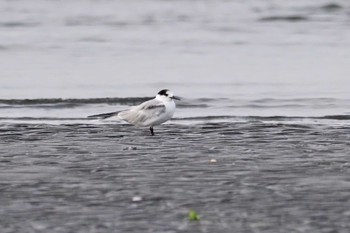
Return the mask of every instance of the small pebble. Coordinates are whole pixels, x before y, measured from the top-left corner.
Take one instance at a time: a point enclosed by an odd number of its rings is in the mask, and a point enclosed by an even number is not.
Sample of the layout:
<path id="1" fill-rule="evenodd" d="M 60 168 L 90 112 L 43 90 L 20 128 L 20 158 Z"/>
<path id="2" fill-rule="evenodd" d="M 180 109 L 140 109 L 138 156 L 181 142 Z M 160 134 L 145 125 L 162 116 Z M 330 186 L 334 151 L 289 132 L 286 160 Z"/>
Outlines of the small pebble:
<path id="1" fill-rule="evenodd" d="M 211 159 L 210 162 L 212 163 L 216 163 L 218 161 L 215 159 Z"/>
<path id="2" fill-rule="evenodd" d="M 137 202 L 142 201 L 142 197 L 138 196 L 134 196 L 132 199 L 133 202 Z"/>

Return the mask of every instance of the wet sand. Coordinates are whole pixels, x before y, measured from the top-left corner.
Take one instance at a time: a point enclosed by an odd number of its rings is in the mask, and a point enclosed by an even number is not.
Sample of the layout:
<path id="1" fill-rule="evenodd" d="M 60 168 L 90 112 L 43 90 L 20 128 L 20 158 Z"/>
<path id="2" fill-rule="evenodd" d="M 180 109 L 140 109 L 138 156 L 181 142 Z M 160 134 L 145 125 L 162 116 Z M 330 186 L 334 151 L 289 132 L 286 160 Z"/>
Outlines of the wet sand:
<path id="1" fill-rule="evenodd" d="M 0 128 L 0 216 L 0 228 L 2 233 L 14 232 L 18 233 L 45 232 L 57 233 L 80 232 L 254 232 L 347 232 L 350 227 L 350 158 L 350 141 L 349 126 L 306 124 L 263 123 L 257 120 L 239 123 L 214 123 L 190 125 L 167 124 L 156 128 L 156 136 L 150 136 L 147 129 L 141 130 L 129 125 L 83 125 L 3 124 Z M 187 217 L 189 210 L 196 210 L 202 218 L 199 222 L 190 222 Z"/>

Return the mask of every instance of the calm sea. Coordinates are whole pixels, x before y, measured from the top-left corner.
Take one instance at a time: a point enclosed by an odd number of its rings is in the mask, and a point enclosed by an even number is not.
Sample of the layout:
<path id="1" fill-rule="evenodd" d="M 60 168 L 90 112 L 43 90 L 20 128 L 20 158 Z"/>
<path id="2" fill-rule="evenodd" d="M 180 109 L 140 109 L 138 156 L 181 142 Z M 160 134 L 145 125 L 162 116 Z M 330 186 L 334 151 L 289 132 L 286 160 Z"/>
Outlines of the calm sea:
<path id="1" fill-rule="evenodd" d="M 0 1 L 0 113 L 1 121 L 10 121 L 25 118 L 29 119 L 82 118 L 90 114 L 121 109 L 138 102 L 136 98 L 152 97 L 161 89 L 168 88 L 185 100 L 179 104 L 176 118 L 228 116 L 281 116 L 323 117 L 330 115 L 349 115 L 350 96 L 349 87 L 350 48 L 349 13 L 350 2 L 346 1 L 262 1 L 113 1 L 109 0 L 95 1 L 51 1 L 37 0 Z"/>

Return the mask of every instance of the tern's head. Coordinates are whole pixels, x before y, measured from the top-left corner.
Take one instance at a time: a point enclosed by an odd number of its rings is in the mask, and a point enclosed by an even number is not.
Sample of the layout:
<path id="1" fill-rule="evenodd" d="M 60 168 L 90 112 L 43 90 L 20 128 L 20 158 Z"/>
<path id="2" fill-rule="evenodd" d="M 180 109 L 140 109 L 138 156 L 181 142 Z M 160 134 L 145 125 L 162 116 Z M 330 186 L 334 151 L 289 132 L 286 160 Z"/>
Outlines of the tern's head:
<path id="1" fill-rule="evenodd" d="M 179 100 L 181 99 L 173 95 L 173 93 L 167 89 L 162 89 L 164 90 L 159 91 L 156 97 L 157 99 L 170 101 L 174 99 Z"/>

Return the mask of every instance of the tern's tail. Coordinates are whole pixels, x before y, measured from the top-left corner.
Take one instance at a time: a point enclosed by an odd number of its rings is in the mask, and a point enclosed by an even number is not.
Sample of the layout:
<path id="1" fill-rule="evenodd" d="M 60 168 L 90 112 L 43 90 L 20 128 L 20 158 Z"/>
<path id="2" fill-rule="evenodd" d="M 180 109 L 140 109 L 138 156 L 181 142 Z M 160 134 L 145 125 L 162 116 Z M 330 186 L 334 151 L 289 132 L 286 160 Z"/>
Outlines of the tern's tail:
<path id="1" fill-rule="evenodd" d="M 99 118 L 104 119 L 114 116 L 118 115 L 119 112 L 112 112 L 108 113 L 100 114 L 88 116 L 88 118 Z"/>

